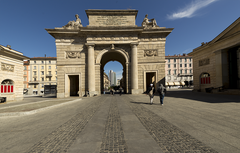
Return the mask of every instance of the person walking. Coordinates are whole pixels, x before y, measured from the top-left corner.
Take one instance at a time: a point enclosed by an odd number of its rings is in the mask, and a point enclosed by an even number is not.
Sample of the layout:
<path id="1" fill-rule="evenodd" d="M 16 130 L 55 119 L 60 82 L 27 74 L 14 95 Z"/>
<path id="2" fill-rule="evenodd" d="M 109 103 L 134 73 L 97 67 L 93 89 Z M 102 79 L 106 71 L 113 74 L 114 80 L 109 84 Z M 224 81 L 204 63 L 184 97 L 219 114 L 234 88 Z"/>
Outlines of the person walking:
<path id="1" fill-rule="evenodd" d="M 153 99 L 155 91 L 154 86 L 153 88 L 153 84 L 150 84 L 150 86 L 147 91 L 148 96 L 149 94 L 150 100 L 150 101 L 151 106 L 153 103 Z"/>
<path id="2" fill-rule="evenodd" d="M 120 97 L 122 94 L 122 90 L 124 89 L 120 86 L 119 90 L 120 92 Z"/>
<path id="3" fill-rule="evenodd" d="M 163 100 L 166 93 L 166 88 L 162 85 L 164 84 L 160 84 L 160 85 L 157 90 L 159 94 L 160 98 L 160 103 L 163 107 Z"/>

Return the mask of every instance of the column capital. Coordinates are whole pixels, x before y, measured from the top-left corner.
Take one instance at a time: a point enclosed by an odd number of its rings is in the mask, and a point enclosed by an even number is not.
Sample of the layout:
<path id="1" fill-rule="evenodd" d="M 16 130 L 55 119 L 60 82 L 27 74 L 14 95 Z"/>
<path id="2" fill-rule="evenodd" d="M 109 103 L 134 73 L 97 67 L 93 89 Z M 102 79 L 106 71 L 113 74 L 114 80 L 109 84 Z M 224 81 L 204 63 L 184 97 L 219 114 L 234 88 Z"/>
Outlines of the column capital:
<path id="1" fill-rule="evenodd" d="M 89 47 L 90 46 L 94 47 L 95 45 L 95 43 L 85 43 L 85 45 Z"/>
<path id="2" fill-rule="evenodd" d="M 131 45 L 129 46 L 133 47 L 135 47 L 140 43 L 136 42 L 133 42 L 129 44 Z"/>

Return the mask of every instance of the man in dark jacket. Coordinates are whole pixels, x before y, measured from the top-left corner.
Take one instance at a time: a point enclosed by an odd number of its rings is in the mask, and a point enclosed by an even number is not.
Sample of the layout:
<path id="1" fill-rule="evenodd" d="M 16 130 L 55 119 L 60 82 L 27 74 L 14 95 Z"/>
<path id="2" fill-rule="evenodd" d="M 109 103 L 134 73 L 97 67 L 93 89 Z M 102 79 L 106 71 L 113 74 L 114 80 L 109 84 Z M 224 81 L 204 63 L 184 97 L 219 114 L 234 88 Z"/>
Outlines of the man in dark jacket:
<path id="1" fill-rule="evenodd" d="M 159 94 L 160 98 L 160 102 L 162 106 L 163 104 L 163 100 L 166 93 L 166 88 L 162 85 L 164 84 L 160 84 L 160 85 L 157 90 Z"/>

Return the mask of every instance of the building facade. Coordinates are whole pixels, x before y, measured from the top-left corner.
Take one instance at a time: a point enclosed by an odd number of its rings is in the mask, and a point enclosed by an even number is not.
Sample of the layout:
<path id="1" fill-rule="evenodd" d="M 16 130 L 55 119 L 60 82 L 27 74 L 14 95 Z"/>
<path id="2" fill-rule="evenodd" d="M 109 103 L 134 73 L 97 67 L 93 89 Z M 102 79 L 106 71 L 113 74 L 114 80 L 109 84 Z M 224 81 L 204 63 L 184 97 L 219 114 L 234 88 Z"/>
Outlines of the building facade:
<path id="1" fill-rule="evenodd" d="M 110 86 L 110 81 L 108 76 L 105 72 L 104 74 L 104 90 L 108 90 L 108 89 Z"/>
<path id="2" fill-rule="evenodd" d="M 90 23 L 85 27 L 82 26 L 81 21 L 78 15 L 76 15 L 76 21 L 71 21 L 66 25 L 60 28 L 50 29 L 46 29 L 55 39 L 56 45 L 58 73 L 58 90 L 57 97 L 69 97 L 71 92 L 79 91 L 79 96 L 85 95 L 89 88 L 90 95 L 99 95 L 104 88 L 103 81 L 104 65 L 110 61 L 117 61 L 121 63 L 123 67 L 123 88 L 126 93 L 137 94 L 144 93 L 151 82 L 156 86 L 161 82 L 165 84 L 165 47 L 166 37 L 172 32 L 173 28 L 160 27 L 156 25 L 156 21 L 149 20 L 146 15 L 143 19 L 142 26 L 136 26 L 135 22 L 138 11 L 136 10 L 85 10 Z M 71 82 L 75 82 L 76 88 Z"/>
<path id="3" fill-rule="evenodd" d="M 110 86 L 116 86 L 116 74 L 117 73 L 113 72 L 113 70 L 110 70 L 109 72 Z"/>
<path id="4" fill-rule="evenodd" d="M 24 94 L 28 94 L 28 92 L 30 88 L 28 87 L 30 87 L 29 84 L 30 79 L 29 81 L 30 77 L 30 60 L 25 60 L 23 61 L 24 69 L 23 79 L 24 87 L 24 92 L 23 90 Z"/>
<path id="5" fill-rule="evenodd" d="M 23 91 L 24 87 L 23 80 L 23 69 L 24 69 L 23 65 L 23 61 L 24 59 L 28 59 L 28 57 L 22 55 L 24 54 L 20 52 L 12 49 L 11 50 L 11 46 L 8 45 L 7 47 L 0 45 L 0 62 L 1 66 L 0 73 L 0 78 L 1 86 L 0 97 L 6 97 L 6 101 L 15 101 L 22 100 L 23 98 Z"/>
<path id="6" fill-rule="evenodd" d="M 227 91 L 232 94 L 235 93 L 240 95 L 240 35 L 240 18 L 239 18 L 234 22 L 221 33 L 211 41 L 207 43 L 202 43 L 200 47 L 194 49 L 189 55 L 193 56 L 193 63 L 194 69 L 193 73 L 194 79 L 194 90 L 205 92 L 205 91 L 210 92 L 218 92 L 223 89 Z"/>
<path id="7" fill-rule="evenodd" d="M 192 57 L 185 54 L 182 55 L 178 54 L 180 55 L 169 56 L 171 55 L 165 56 L 165 77 L 166 81 L 165 85 L 170 87 L 173 86 L 181 86 L 185 85 L 186 80 L 190 85 L 193 80 L 193 72 Z"/>
<path id="8" fill-rule="evenodd" d="M 29 68 L 30 66 L 29 73 L 30 73 L 29 80 L 29 87 L 28 94 L 42 95 L 44 91 L 44 85 L 57 85 L 57 74 L 56 57 L 32 57 L 34 58 L 30 58 L 30 63 Z"/>

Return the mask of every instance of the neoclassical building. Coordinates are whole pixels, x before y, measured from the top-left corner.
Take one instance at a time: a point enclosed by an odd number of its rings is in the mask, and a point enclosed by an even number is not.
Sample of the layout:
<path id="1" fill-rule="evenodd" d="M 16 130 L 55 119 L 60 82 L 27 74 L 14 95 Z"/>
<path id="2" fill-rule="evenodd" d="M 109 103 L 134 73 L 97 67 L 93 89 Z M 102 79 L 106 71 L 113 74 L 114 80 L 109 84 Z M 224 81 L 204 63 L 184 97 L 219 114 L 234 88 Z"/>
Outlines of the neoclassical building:
<path id="1" fill-rule="evenodd" d="M 4 46 L 0 45 L 0 62 L 1 66 L 0 73 L 0 79 L 1 85 L 0 98 L 2 97 L 6 97 L 6 101 L 18 101 L 23 99 L 23 91 L 24 87 L 23 78 L 23 69 L 24 71 L 23 62 L 24 59 L 28 59 L 28 57 L 24 56 L 23 53 L 20 52 L 12 49 L 10 45 Z"/>
<path id="2" fill-rule="evenodd" d="M 187 55 L 193 56 L 193 65 L 194 89 L 200 91 L 218 92 L 222 87 L 224 90 L 224 92 L 228 92 L 232 94 L 240 94 L 240 18 L 239 18 L 234 22 L 222 32 L 211 41 L 207 43 L 202 43 L 201 46 L 196 48 L 190 53 Z"/>
<path id="3" fill-rule="evenodd" d="M 123 86 L 125 93 L 138 94 L 143 93 L 151 82 L 157 87 L 160 82 L 165 84 L 165 47 L 166 37 L 172 32 L 173 28 L 159 27 L 155 19 L 148 19 L 146 14 L 140 27 L 135 24 L 136 17 L 138 12 L 137 10 L 85 10 L 89 20 L 89 24 L 84 28 L 78 15 L 76 15 L 76 21 L 69 21 L 67 25 L 59 28 L 50 29 L 46 29 L 48 33 L 55 38 L 57 57 L 58 76 L 57 87 L 58 92 L 56 97 L 67 97 L 78 94 L 83 97 L 89 89 L 90 95 L 100 95 L 104 87 L 103 67 L 110 61 L 117 61 L 121 63 L 123 67 Z"/>

